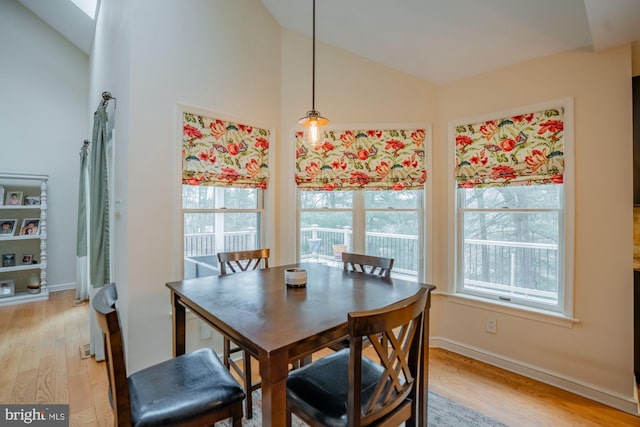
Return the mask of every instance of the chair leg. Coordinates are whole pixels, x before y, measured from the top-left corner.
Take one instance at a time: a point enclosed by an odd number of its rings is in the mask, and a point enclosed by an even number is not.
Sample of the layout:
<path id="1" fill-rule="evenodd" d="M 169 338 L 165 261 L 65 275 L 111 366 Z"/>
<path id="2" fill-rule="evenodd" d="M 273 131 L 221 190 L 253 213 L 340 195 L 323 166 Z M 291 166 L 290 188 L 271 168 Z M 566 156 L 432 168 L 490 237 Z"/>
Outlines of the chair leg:
<path id="1" fill-rule="evenodd" d="M 247 420 L 252 418 L 252 387 L 251 360 L 251 356 L 245 351 L 243 351 L 243 360 L 244 366 L 243 370 L 244 376 L 244 382 L 246 398 L 245 400 L 246 410 L 245 410 Z"/>
<path id="2" fill-rule="evenodd" d="M 241 427 L 242 425 L 243 414 L 242 407 L 240 404 L 239 406 L 235 406 L 232 411 L 232 426 L 235 427 Z"/>
<path id="3" fill-rule="evenodd" d="M 225 337 L 223 337 L 223 362 L 224 366 L 228 369 L 230 368 L 229 360 L 230 356 L 230 348 L 231 344 L 229 339 Z"/>
<path id="4" fill-rule="evenodd" d="M 286 418 L 286 427 L 292 427 L 292 412 L 288 410 L 287 409 Z"/>

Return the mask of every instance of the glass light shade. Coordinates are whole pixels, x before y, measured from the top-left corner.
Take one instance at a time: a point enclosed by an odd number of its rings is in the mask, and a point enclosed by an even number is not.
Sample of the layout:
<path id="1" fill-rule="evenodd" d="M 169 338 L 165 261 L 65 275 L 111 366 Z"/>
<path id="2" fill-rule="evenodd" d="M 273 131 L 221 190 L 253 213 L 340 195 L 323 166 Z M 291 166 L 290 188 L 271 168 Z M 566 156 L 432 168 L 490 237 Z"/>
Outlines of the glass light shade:
<path id="1" fill-rule="evenodd" d="M 322 127 L 329 123 L 328 119 L 322 117 L 316 110 L 310 110 L 306 116 L 298 121 L 298 123 L 306 127 L 305 134 L 305 138 L 310 145 L 314 147 L 319 144 L 322 136 Z"/>

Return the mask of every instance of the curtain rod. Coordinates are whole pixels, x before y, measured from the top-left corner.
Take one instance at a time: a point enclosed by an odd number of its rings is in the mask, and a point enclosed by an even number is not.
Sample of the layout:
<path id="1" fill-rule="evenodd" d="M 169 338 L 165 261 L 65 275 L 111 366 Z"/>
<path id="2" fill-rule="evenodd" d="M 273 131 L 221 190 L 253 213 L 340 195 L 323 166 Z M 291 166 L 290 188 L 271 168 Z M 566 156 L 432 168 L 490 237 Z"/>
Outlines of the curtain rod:
<path id="1" fill-rule="evenodd" d="M 110 92 L 106 91 L 102 92 L 102 101 L 100 102 L 100 106 L 106 106 L 109 100 L 116 100 L 116 98 L 112 96 Z"/>

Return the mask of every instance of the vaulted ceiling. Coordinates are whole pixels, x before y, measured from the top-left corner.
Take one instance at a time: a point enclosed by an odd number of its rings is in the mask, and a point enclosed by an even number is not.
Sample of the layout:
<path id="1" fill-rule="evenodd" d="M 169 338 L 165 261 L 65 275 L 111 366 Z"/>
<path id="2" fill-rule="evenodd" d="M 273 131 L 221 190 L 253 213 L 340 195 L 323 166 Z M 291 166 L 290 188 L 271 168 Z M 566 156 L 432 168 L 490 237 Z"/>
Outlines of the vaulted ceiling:
<path id="1" fill-rule="evenodd" d="M 316 34 L 317 40 L 349 51 L 430 82 L 440 84 L 466 78 L 516 63 L 565 51 L 579 49 L 598 51 L 629 42 L 640 41 L 640 0 L 366 0 L 316 0 Z M 69 0 L 17 0 L 89 55 L 95 23 Z M 260 0 L 281 26 L 295 32 L 311 36 L 312 20 L 312 0 Z"/>

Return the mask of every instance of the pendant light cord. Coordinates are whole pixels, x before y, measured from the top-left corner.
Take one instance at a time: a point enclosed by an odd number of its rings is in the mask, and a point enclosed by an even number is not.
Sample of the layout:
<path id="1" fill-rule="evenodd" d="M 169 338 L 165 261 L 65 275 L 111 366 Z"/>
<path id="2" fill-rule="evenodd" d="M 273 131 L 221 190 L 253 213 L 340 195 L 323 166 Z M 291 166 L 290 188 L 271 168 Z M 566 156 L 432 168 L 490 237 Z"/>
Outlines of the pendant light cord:
<path id="1" fill-rule="evenodd" d="M 315 5 L 317 1 L 313 0 L 313 10 L 312 14 L 313 18 L 312 29 L 312 37 L 313 41 L 312 48 L 312 110 L 315 111 L 315 46 L 316 32 L 315 28 L 316 22 L 316 10 Z"/>

